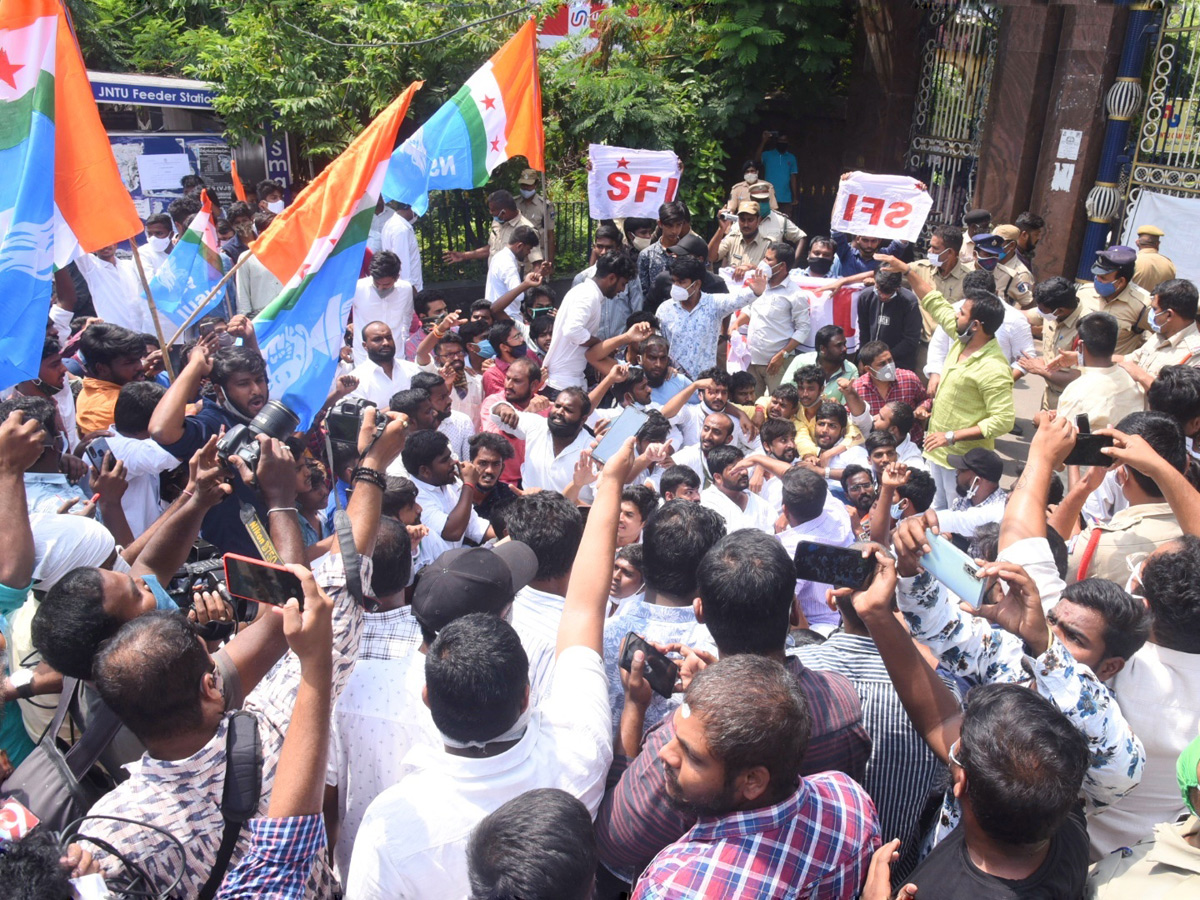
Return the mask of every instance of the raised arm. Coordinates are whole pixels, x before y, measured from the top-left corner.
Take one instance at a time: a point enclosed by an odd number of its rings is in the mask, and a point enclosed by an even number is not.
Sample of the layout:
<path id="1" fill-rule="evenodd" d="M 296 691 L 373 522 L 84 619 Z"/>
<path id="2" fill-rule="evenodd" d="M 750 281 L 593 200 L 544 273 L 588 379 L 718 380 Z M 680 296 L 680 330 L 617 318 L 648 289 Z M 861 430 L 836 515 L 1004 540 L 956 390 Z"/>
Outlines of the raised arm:
<path id="1" fill-rule="evenodd" d="M 686 406 L 695 392 L 711 385 L 711 379 L 699 379 L 681 390 L 663 405 L 661 411 L 664 417 L 670 420 L 674 419 Z"/>
<path id="2" fill-rule="evenodd" d="M 1066 458 L 1075 443 L 1074 426 L 1065 418 L 1060 418 L 1052 412 L 1041 412 L 1035 418 L 1036 432 L 1032 440 L 1025 469 L 1010 494 L 1001 524 L 998 547 L 1001 552 L 1022 539 L 1046 537 L 1046 511 L 1051 481 L 1055 471 Z M 1060 533 L 1066 538 L 1070 537 L 1070 530 Z"/>
<path id="3" fill-rule="evenodd" d="M 611 338 L 595 343 L 587 349 L 586 354 L 587 361 L 595 365 L 600 361 L 611 356 L 620 348 L 633 344 L 637 344 L 649 337 L 653 334 L 653 327 L 647 322 L 638 322 L 626 331 Z"/>
<path id="4" fill-rule="evenodd" d="M 25 470 L 34 464 L 44 451 L 45 432 L 36 419 L 26 417 L 22 411 L 14 410 L 0 425 L 0 520 L 6 523 L 5 553 L 0 554 L 0 585 L 22 591 L 30 586 L 35 565 L 35 549 L 23 479 Z"/>
<path id="5" fill-rule="evenodd" d="M 216 342 L 216 334 L 201 338 L 190 353 L 187 363 L 155 407 L 149 426 L 149 435 L 160 444 L 169 445 L 179 441 L 184 435 L 184 422 L 187 406 L 198 396 L 202 381 L 212 372 Z"/>
<path id="6" fill-rule="evenodd" d="M 1200 536 L 1200 496 L 1184 474 L 1176 469 L 1155 451 L 1143 437 L 1134 435 L 1128 435 L 1114 429 L 1105 429 L 1098 433 L 1113 435 L 1114 446 L 1103 451 L 1117 462 L 1131 467 L 1154 480 L 1177 519 L 1180 528 L 1186 533 Z"/>
<path id="7" fill-rule="evenodd" d="M 359 438 L 359 447 L 363 454 L 360 460 L 360 467 L 374 471 L 379 478 L 368 476 L 354 480 L 354 489 L 346 509 L 350 520 L 357 551 L 361 556 L 370 557 L 374 551 L 380 517 L 386 470 L 403 448 L 410 422 L 406 415 L 391 411 L 381 411 L 389 421 L 382 435 L 372 442 L 377 410 L 368 407 L 364 412 Z"/>

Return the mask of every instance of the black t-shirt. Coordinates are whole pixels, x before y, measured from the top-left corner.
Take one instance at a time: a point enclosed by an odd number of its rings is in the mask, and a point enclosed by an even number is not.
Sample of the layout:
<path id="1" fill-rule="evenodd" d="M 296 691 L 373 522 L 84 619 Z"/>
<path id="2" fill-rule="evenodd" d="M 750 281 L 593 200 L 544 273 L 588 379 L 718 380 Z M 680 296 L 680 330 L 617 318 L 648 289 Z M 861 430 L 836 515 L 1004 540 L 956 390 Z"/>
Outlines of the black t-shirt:
<path id="1" fill-rule="evenodd" d="M 1075 810 L 1052 840 L 1048 855 L 1040 867 L 1028 878 L 1021 880 L 1006 880 L 981 872 L 971 860 L 966 848 L 964 827 L 960 825 L 945 838 L 905 881 L 917 885 L 919 900 L 1056 900 L 1078 900 L 1083 896 L 1088 870 L 1089 843 L 1084 815 L 1081 810 Z"/>

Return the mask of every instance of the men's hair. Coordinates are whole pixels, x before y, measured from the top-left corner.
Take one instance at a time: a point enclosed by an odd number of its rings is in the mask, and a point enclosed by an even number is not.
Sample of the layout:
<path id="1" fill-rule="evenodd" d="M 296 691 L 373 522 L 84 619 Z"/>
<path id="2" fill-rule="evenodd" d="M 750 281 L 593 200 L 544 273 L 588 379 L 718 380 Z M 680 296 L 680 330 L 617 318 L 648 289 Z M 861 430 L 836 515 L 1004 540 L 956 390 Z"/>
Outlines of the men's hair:
<path id="1" fill-rule="evenodd" d="M 386 486 L 381 503 L 381 515 L 390 518 L 397 518 L 402 511 L 410 506 L 415 502 L 418 492 L 415 484 L 408 477 L 388 475 L 385 482 Z M 351 449 L 357 452 L 356 447 Z"/>
<path id="2" fill-rule="evenodd" d="M 1036 305 L 1041 309 L 1053 311 L 1055 309 L 1075 309 L 1078 305 L 1079 299 L 1073 283 L 1069 278 L 1062 276 L 1056 276 L 1035 284 L 1033 294 Z"/>
<path id="3" fill-rule="evenodd" d="M 473 463 L 482 450 L 487 450 L 496 454 L 506 462 L 514 457 L 515 451 L 512 445 L 504 436 L 491 432 L 480 432 L 469 438 L 469 459 Z"/>
<path id="4" fill-rule="evenodd" d="M 1149 557 L 1143 567 L 1140 580 L 1150 611 L 1155 643 L 1174 650 L 1191 654 L 1200 653 L 1200 538 L 1186 534 L 1174 540 L 1171 545 L 1179 548 Z"/>
<path id="5" fill-rule="evenodd" d="M 637 273 L 636 266 L 632 257 L 622 249 L 604 254 L 597 258 L 595 278 L 603 278 L 613 275 L 626 280 L 634 278 Z"/>
<path id="6" fill-rule="evenodd" d="M 673 256 L 667 260 L 667 271 L 672 277 L 697 281 L 702 280 L 706 270 L 706 263 L 689 255 L 682 256 Z"/>
<path id="7" fill-rule="evenodd" d="M 718 387 L 723 387 L 728 390 L 732 388 L 732 377 L 729 373 L 722 369 L 714 366 L 704 370 L 697 376 L 698 380 L 709 379 Z"/>
<path id="8" fill-rule="evenodd" d="M 1094 312 L 1081 317 L 1078 322 L 1078 336 L 1089 352 L 1098 357 L 1109 358 L 1115 351 L 1118 337 L 1119 325 L 1115 317 L 1105 312 Z"/>
<path id="9" fill-rule="evenodd" d="M 821 327 L 816 333 L 814 340 L 815 349 L 819 351 L 825 347 L 833 340 L 840 335 L 844 337 L 844 329 L 836 325 L 830 324 Z"/>
<path id="10" fill-rule="evenodd" d="M 824 386 L 826 382 L 826 378 L 824 372 L 816 363 L 800 366 L 793 375 L 793 382 L 798 386 L 804 384 L 816 384 Z"/>
<path id="11" fill-rule="evenodd" d="M 1054 835 L 1076 804 L 1090 760 L 1087 740 L 1065 715 L 1039 694 L 1017 684 L 988 684 L 975 687 L 968 694 L 964 710 L 958 758 L 967 775 L 966 794 L 982 832 L 995 841 L 1018 846 L 1036 843 Z"/>
<path id="12" fill-rule="evenodd" d="M 559 304 L 559 299 L 557 293 L 548 285 L 544 283 L 543 284 L 535 286 L 526 291 L 524 304 L 532 308 L 540 306 L 550 306 L 557 307 Z M 533 302 L 540 298 L 546 301 L 540 304 Z"/>
<path id="13" fill-rule="evenodd" d="M 638 348 L 639 354 L 645 355 L 651 348 L 661 348 L 664 352 L 669 353 L 670 347 L 670 342 L 663 334 L 652 334 L 641 342 Z"/>
<path id="14" fill-rule="evenodd" d="M 572 397 L 577 398 L 580 404 L 581 412 L 581 424 L 589 416 L 592 410 L 592 406 L 591 401 L 587 393 L 581 388 L 575 386 L 571 386 L 561 390 L 556 399 L 562 399 Z"/>
<path id="15" fill-rule="evenodd" d="M 143 432 L 149 428 L 150 420 L 158 403 L 166 392 L 166 388 L 158 382 L 148 380 L 127 383 L 121 387 L 114 409 L 114 424 L 117 430 L 126 435 Z"/>
<path id="16" fill-rule="evenodd" d="M 789 403 L 796 407 L 799 407 L 799 392 L 797 386 L 794 382 L 783 382 L 771 392 L 770 397 L 784 402 Z"/>
<path id="17" fill-rule="evenodd" d="M 264 179 L 257 184 L 255 192 L 257 196 L 260 200 L 265 199 L 265 195 L 275 192 L 284 193 L 284 186 L 278 181 L 270 179 Z"/>
<path id="18" fill-rule="evenodd" d="M 468 311 L 472 314 L 478 311 L 487 311 L 490 315 L 491 311 L 491 303 L 485 298 L 481 298 L 472 302 L 469 307 Z M 448 334 L 453 334 L 453 332 L 449 332 Z"/>
<path id="19" fill-rule="evenodd" d="M 649 443 L 664 443 L 670 435 L 671 427 L 670 421 L 657 410 L 648 410 L 646 414 L 646 420 L 639 428 L 635 435 L 637 441 Z"/>
<path id="20" fill-rule="evenodd" d="M 435 345 L 435 353 L 440 354 L 444 354 L 446 346 L 455 346 L 461 349 L 465 352 L 467 343 L 463 337 L 454 332 L 448 332 L 439 338 Z M 482 302 L 487 303 L 487 300 Z"/>
<path id="21" fill-rule="evenodd" d="M 508 373 L 517 373 L 524 372 L 531 385 L 537 385 L 541 377 L 541 368 L 535 358 L 528 356 L 517 358 L 509 367 Z M 590 400 L 588 405 L 590 411 Z"/>
<path id="22" fill-rule="evenodd" d="M 233 220 L 239 218 L 253 218 L 253 211 L 247 203 L 240 201 L 234 201 L 227 206 L 225 211 L 227 220 L 232 223 Z M 148 225 L 152 220 L 147 220 Z"/>
<path id="23" fill-rule="evenodd" d="M 374 597 L 391 596 L 405 589 L 412 573 L 412 545 L 406 526 L 394 518 L 386 516 L 380 517 L 375 549 L 372 555 L 373 569 L 371 587 Z"/>
<path id="24" fill-rule="evenodd" d="M 541 314 L 533 318 L 529 325 L 529 332 L 531 340 L 535 342 L 544 335 L 552 333 L 554 324 L 554 319 L 548 314 Z"/>
<path id="25" fill-rule="evenodd" d="M 117 633 L 123 623 L 105 611 L 103 601 L 103 583 L 99 568 L 82 566 L 71 570 L 49 589 L 35 612 L 31 626 L 31 641 L 48 665 L 64 675 L 84 680 L 91 680 L 97 650 L 102 643 Z"/>
<path id="26" fill-rule="evenodd" d="M 777 263 L 784 263 L 789 271 L 792 267 L 795 259 L 795 249 L 792 244 L 782 240 L 772 242 L 768 245 L 767 250 L 773 253 Z"/>
<path id="27" fill-rule="evenodd" d="M 873 453 L 875 450 L 883 448 L 894 448 L 898 446 L 898 442 L 894 435 L 887 431 L 876 429 L 870 432 L 866 437 L 864 443 L 865 450 L 869 454 Z"/>
<path id="28" fill-rule="evenodd" d="M 401 263 L 397 254 L 388 250 L 381 250 L 373 255 L 369 267 L 369 275 L 373 278 L 399 278 L 401 273 Z"/>
<path id="29" fill-rule="evenodd" d="M 1095 611 L 1104 622 L 1103 638 L 1105 645 L 1105 655 L 1128 660 L 1143 646 L 1150 634 L 1151 618 L 1145 604 L 1132 596 L 1119 585 L 1106 579 L 1098 578 L 1087 578 L 1067 585 L 1062 594 L 1063 599 Z"/>
<path id="30" fill-rule="evenodd" d="M 619 248 L 623 243 L 623 236 L 621 230 L 612 224 L 601 224 L 596 229 L 593 239 L 595 241 L 606 239 L 614 242 Z"/>
<path id="31" fill-rule="evenodd" d="M 648 590 L 691 601 L 697 594 L 697 569 L 703 557 L 725 534 L 725 522 L 719 513 L 698 503 L 679 499 L 667 502 L 652 513 L 643 528 L 642 539 L 644 558 L 643 573 Z"/>
<path id="32" fill-rule="evenodd" d="M 859 350 L 859 361 L 862 366 L 870 366 L 874 364 L 875 360 L 885 352 L 890 352 L 890 348 L 886 342 L 877 340 L 868 342 L 862 345 Z"/>
<path id="33" fill-rule="evenodd" d="M 791 517 L 801 523 L 810 521 L 818 517 L 823 511 L 828 492 L 828 487 L 824 478 L 813 470 L 798 466 L 789 469 L 782 477 L 782 503 L 784 508 Z"/>
<path id="34" fill-rule="evenodd" d="M 891 295 L 897 292 L 901 287 L 902 277 L 902 273 L 898 271 L 885 270 L 881 270 L 875 274 L 875 282 L 874 287 L 876 294 L 884 293 Z"/>
<path id="35" fill-rule="evenodd" d="M 276 217 L 274 213 L 266 210 L 261 210 L 254 213 L 253 222 L 255 230 L 259 235 L 263 234 L 272 224 Z"/>
<path id="36" fill-rule="evenodd" d="M 952 225 L 942 225 L 933 230 L 932 235 L 939 237 L 945 247 L 952 250 L 956 253 L 960 253 L 963 245 L 964 235 L 962 228 Z"/>
<path id="37" fill-rule="evenodd" d="M 904 499 L 908 499 L 917 512 L 925 512 L 933 503 L 936 492 L 936 487 L 932 476 L 929 472 L 916 468 L 910 468 L 907 483 L 897 488 L 897 497 Z"/>
<path id="38" fill-rule="evenodd" d="M 1147 402 L 1150 410 L 1166 413 L 1182 425 L 1192 419 L 1200 417 L 1200 369 L 1184 365 L 1163 366 L 1147 391 Z"/>
<path id="39" fill-rule="evenodd" d="M 70 876 L 72 871 L 60 862 L 64 852 L 55 833 L 44 829 L 36 829 L 15 840 L 3 844 L 4 852 L 0 854 L 0 884 L 5 885 L 4 894 L 5 900 L 71 900 L 79 895 L 75 893 Z"/>
<path id="40" fill-rule="evenodd" d="M 445 381 L 439 374 L 432 372 L 426 372 L 422 371 L 412 376 L 411 383 L 413 389 L 422 389 L 427 391 L 432 395 L 435 390 L 445 386 Z"/>
<path id="41" fill-rule="evenodd" d="M 511 539 L 526 543 L 534 552 L 538 560 L 538 568 L 535 578 L 539 580 L 564 576 L 570 572 L 581 542 L 583 529 L 583 518 L 577 507 L 560 493 L 552 491 L 539 491 L 519 498 L 505 510 L 505 519 Z"/>
<path id="42" fill-rule="evenodd" d="M 999 544 L 1000 524 L 995 522 L 988 522 L 979 526 L 970 538 L 967 550 L 969 556 L 991 562 L 997 561 L 999 551 Z"/>
<path id="43" fill-rule="evenodd" d="M 212 382 L 223 388 L 235 374 L 249 374 L 255 377 L 267 375 L 265 360 L 256 350 L 243 346 L 233 346 L 216 354 L 213 359 L 213 366 L 210 376 Z"/>
<path id="44" fill-rule="evenodd" d="M 581 801 L 560 789 L 540 787 L 510 800 L 485 817 L 471 834 L 467 848 L 468 872 L 472 898 L 520 898 L 524 900 L 591 900 L 598 859 L 598 852 L 591 815 Z"/>
<path id="45" fill-rule="evenodd" d="M 369 329 L 376 332 L 385 331 L 395 340 L 395 336 L 387 323 L 381 320 L 374 320 L 361 325 L 359 331 L 360 343 L 365 347 L 368 336 L 367 333 Z"/>
<path id="46" fill-rule="evenodd" d="M 672 225 L 684 222 L 691 223 L 691 214 L 685 202 L 678 200 L 664 203 L 659 207 L 658 220 L 662 225 Z"/>
<path id="47" fill-rule="evenodd" d="M 530 247 L 535 247 L 540 244 L 540 240 L 536 231 L 530 226 L 523 225 L 515 227 L 508 241 L 509 246 L 519 243 L 524 244 Z"/>
<path id="48" fill-rule="evenodd" d="M 1026 211 L 1019 214 L 1015 219 L 1013 225 L 1021 231 L 1029 232 L 1044 229 L 1046 224 L 1044 218 L 1029 211 Z"/>
<path id="49" fill-rule="evenodd" d="M 408 436 L 401 452 L 402 460 L 406 471 L 419 478 L 421 468 L 430 465 L 450 448 L 449 439 L 444 433 L 436 430 L 418 430 Z"/>
<path id="50" fill-rule="evenodd" d="M 201 681 L 212 669 L 212 661 L 190 622 L 178 611 L 159 611 L 155 610 L 125 623 L 116 634 L 98 649 L 93 667 L 95 683 L 102 699 L 142 743 L 176 736 L 202 726 Z"/>
<path id="51" fill-rule="evenodd" d="M 913 406 L 903 401 L 889 401 L 886 405 L 891 409 L 891 425 L 897 428 L 903 436 L 908 436 L 915 423 L 915 416 Z"/>
<path id="52" fill-rule="evenodd" d="M 167 211 L 173 222 L 185 227 L 189 225 L 194 217 L 201 209 L 201 202 L 193 196 L 174 199 L 167 207 Z"/>
<path id="53" fill-rule="evenodd" d="M 147 217 L 144 222 L 146 228 L 155 225 L 162 225 L 170 228 L 173 224 L 170 216 L 164 213 L 158 213 Z"/>
<path id="54" fill-rule="evenodd" d="M 863 474 L 867 475 L 870 481 L 874 483 L 874 476 L 870 469 L 857 464 L 850 464 L 844 468 L 840 480 L 843 491 L 847 491 L 847 485 L 851 479 Z"/>
<path id="55" fill-rule="evenodd" d="M 616 553 L 616 559 L 628 561 L 641 575 L 644 564 L 643 544 L 639 543 L 629 544 L 619 548 Z"/>
<path id="56" fill-rule="evenodd" d="M 111 365 L 121 358 L 134 357 L 139 359 L 145 355 L 145 345 L 140 334 L 121 326 L 103 322 L 96 322 L 82 332 L 79 343 L 80 348 L 89 368 L 94 372 L 97 365 Z"/>
<path id="57" fill-rule="evenodd" d="M 978 321 L 985 334 L 990 337 L 994 336 L 1003 323 L 1004 317 L 1004 304 L 995 294 L 982 291 L 964 291 L 964 296 L 971 304 L 971 319 Z"/>
<path id="58" fill-rule="evenodd" d="M 754 388 L 757 383 L 752 374 L 747 371 L 741 370 L 729 374 L 729 389 L 732 394 L 747 388 Z"/>
<path id="59" fill-rule="evenodd" d="M 501 189 L 493 192 L 486 197 L 488 206 L 496 206 L 504 210 L 510 210 L 514 211 L 518 208 L 514 197 L 511 192 Z"/>
<path id="60" fill-rule="evenodd" d="M 439 732 L 457 741 L 490 741 L 502 735 L 514 725 L 522 711 L 528 685 L 528 658 L 515 629 L 497 615 L 472 613 L 452 621 L 441 630 L 427 652 L 425 663 L 425 676 L 430 713 Z"/>
<path id="61" fill-rule="evenodd" d="M 15 395 L 8 400 L 0 402 L 0 422 L 6 420 L 13 411 L 20 411 L 24 413 L 27 419 L 35 419 L 45 431 L 48 437 L 52 437 L 58 434 L 57 419 L 57 405 L 46 397 L 38 396 Z"/>
<path id="62" fill-rule="evenodd" d="M 391 411 L 400 412 L 414 418 L 423 404 L 431 400 L 430 392 L 423 388 L 411 388 L 394 393 L 390 399 L 389 404 Z M 408 439 L 411 440 L 412 434 Z"/>
<path id="63" fill-rule="evenodd" d="M 823 236 L 818 236 L 811 239 L 809 246 L 809 252 L 819 246 L 824 246 L 834 250 L 836 250 L 836 243 L 831 237 Z"/>
<path id="64" fill-rule="evenodd" d="M 759 432 L 762 445 L 765 448 L 775 441 L 785 437 L 795 437 L 796 431 L 794 422 L 788 419 L 778 418 L 768 418 L 763 424 Z"/>
<path id="65" fill-rule="evenodd" d="M 458 328 L 458 332 L 450 332 L 447 336 L 450 334 L 455 334 L 467 344 L 475 343 L 485 339 L 492 324 L 478 320 L 473 322 L 469 321 L 463 322 Z"/>
<path id="66" fill-rule="evenodd" d="M 692 468 L 682 465 L 673 465 L 665 470 L 659 483 L 660 489 L 664 495 L 669 492 L 674 495 L 678 492 L 681 486 L 686 486 L 698 491 L 702 483 L 700 478 Z"/>
<path id="67" fill-rule="evenodd" d="M 445 295 L 439 288 L 425 288 L 417 293 L 414 297 L 414 311 L 419 317 L 428 314 L 429 307 L 434 301 L 439 300 L 445 301 Z"/>
<path id="68" fill-rule="evenodd" d="M 493 324 L 487 331 L 487 339 L 497 354 L 501 352 L 501 347 L 510 337 L 512 332 L 516 326 L 514 321 L 510 319 L 504 319 Z"/>
<path id="69" fill-rule="evenodd" d="M 1184 473 L 1187 466 L 1187 453 L 1184 435 L 1180 424 L 1164 413 L 1152 412 L 1134 412 L 1124 417 L 1117 425 L 1117 431 L 1143 437 L 1154 451 L 1177 470 Z M 1163 494 L 1153 479 L 1131 466 L 1125 466 L 1126 470 L 1144 492 L 1153 498 L 1162 498 Z"/>
<path id="70" fill-rule="evenodd" d="M 777 803 L 796 789 L 803 757 L 808 747 L 813 723 L 809 705 L 797 679 L 777 661 L 749 653 L 728 656 L 722 651 L 722 659 L 698 673 L 689 686 L 685 701 L 691 712 L 702 720 L 709 753 L 723 763 L 726 785 L 731 784 L 740 773 L 757 766 L 764 766 L 769 774 L 769 784 L 761 805 Z M 778 543 L 765 534 L 755 535 L 781 549 Z"/>
<path id="71" fill-rule="evenodd" d="M 848 427 L 848 414 L 846 408 L 840 403 L 830 400 L 824 400 L 818 407 L 815 418 L 816 421 L 824 420 L 833 420 L 839 423 L 843 431 Z"/>
<path id="72" fill-rule="evenodd" d="M 631 240 L 635 236 L 637 231 L 648 228 L 653 229 L 657 224 L 655 219 L 643 217 L 628 217 L 624 220 L 623 227 L 625 235 Z M 601 228 L 597 228 L 597 235 L 598 237 Z M 599 226 L 602 228 L 606 226 Z"/>
<path id="73" fill-rule="evenodd" d="M 628 485 L 622 489 L 621 501 L 632 503 L 637 509 L 641 518 L 644 522 L 658 506 L 658 494 L 651 488 L 639 484 L 637 485 Z"/>
<path id="74" fill-rule="evenodd" d="M 1161 283 L 1155 287 L 1154 294 L 1158 299 L 1159 308 L 1165 310 L 1169 309 L 1186 319 L 1193 322 L 1197 317 L 1198 301 L 1199 294 L 1196 286 L 1190 280 L 1176 278 Z"/>
<path id="75" fill-rule="evenodd" d="M 996 294 L 996 285 L 994 273 L 978 268 L 967 273 L 963 278 L 963 290 L 964 294 L 969 290 L 983 291 L 992 294 Z"/>
<path id="76" fill-rule="evenodd" d="M 706 456 L 709 471 L 714 475 L 721 474 L 730 466 L 738 462 L 744 458 L 744 454 L 741 449 L 731 444 L 725 444 L 716 446 L 709 450 Z"/>

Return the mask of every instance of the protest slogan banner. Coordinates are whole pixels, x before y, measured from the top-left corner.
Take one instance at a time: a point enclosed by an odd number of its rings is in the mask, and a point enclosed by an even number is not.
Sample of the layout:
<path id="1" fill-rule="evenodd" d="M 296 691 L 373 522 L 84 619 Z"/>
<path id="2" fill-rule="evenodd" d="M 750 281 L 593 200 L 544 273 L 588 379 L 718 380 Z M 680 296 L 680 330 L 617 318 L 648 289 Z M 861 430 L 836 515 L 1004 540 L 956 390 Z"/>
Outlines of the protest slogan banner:
<path id="1" fill-rule="evenodd" d="M 856 171 L 840 183 L 832 215 L 831 230 L 887 240 L 916 241 L 932 208 L 932 199 L 916 179 L 905 176 L 877 175 Z"/>
<path id="2" fill-rule="evenodd" d="M 589 148 L 590 169 L 588 179 L 588 191 L 591 219 L 633 217 L 657 218 L 660 205 L 675 199 L 683 166 L 673 151 L 650 151 L 591 144 Z"/>

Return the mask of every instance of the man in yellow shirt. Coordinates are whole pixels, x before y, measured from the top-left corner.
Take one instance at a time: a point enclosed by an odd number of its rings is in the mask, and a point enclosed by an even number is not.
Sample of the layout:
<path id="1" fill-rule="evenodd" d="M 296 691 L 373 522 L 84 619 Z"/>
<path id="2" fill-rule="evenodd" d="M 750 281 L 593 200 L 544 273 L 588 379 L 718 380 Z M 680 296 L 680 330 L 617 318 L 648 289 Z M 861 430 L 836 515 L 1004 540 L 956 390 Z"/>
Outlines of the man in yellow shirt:
<path id="1" fill-rule="evenodd" d="M 1160 239 L 1165 235 L 1161 229 L 1152 225 L 1143 225 L 1137 229 L 1137 254 L 1133 282 L 1152 294 L 1161 283 L 1177 278 L 1176 267 L 1172 261 L 1160 253 L 1159 248 Z"/>
<path id="2" fill-rule="evenodd" d="M 106 429 L 113 424 L 115 405 L 121 388 L 124 384 L 145 379 L 143 358 L 147 348 L 141 335 L 123 327 L 99 321 L 87 327 L 81 335 L 80 346 L 87 370 L 82 389 L 76 400 L 76 423 L 80 437 Z"/>

